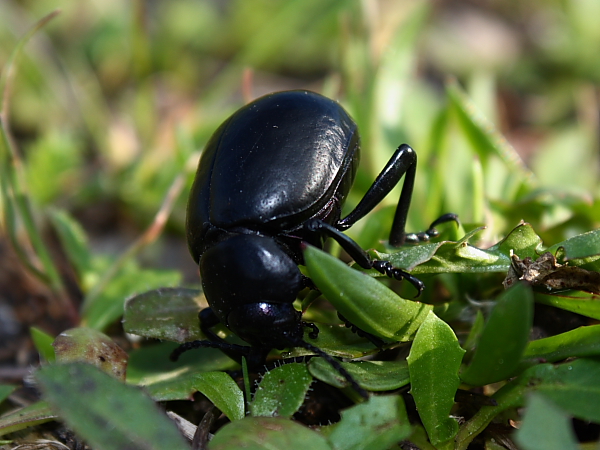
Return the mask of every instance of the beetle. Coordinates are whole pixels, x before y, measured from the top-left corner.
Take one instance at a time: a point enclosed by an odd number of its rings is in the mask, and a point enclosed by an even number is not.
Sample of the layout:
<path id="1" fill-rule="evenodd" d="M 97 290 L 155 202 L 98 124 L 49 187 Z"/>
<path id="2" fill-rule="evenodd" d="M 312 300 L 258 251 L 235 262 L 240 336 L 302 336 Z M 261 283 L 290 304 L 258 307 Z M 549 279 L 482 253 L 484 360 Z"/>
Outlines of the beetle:
<path id="1" fill-rule="evenodd" d="M 417 278 L 383 260 L 374 260 L 354 241 L 343 233 L 378 205 L 404 175 L 404 181 L 389 239 L 391 246 L 399 246 L 406 242 L 425 241 L 438 234 L 435 228 L 439 223 L 458 220 L 455 214 L 442 215 L 425 232 L 406 234 L 405 226 L 415 178 L 417 158 L 413 149 L 405 144 L 400 145 L 360 202 L 347 216 L 341 217 L 342 206 L 354 180 L 360 157 L 360 139 L 357 125 L 337 102 L 310 91 L 297 90 L 274 93 L 259 98 L 235 112 L 212 135 L 202 154 L 187 205 L 186 233 L 189 250 L 200 271 L 203 288 L 209 307 L 200 312 L 201 329 L 208 340 L 185 343 L 173 352 L 172 360 L 191 348 L 208 347 L 218 348 L 238 361 L 244 355 L 252 367 L 262 364 L 272 349 L 303 347 L 323 357 L 339 371 L 362 396 L 366 394 L 336 360 L 303 339 L 304 329 L 308 327 L 313 338 L 319 333 L 316 325 L 302 321 L 301 312 L 294 308 L 293 303 L 302 289 L 313 285 L 297 266 L 303 264 L 302 246 L 308 244 L 322 248 L 326 238 L 334 238 L 360 267 L 376 270 L 398 280 L 407 279 L 420 293 L 424 286 Z M 228 344 L 211 329 L 221 323 L 251 346 Z"/>

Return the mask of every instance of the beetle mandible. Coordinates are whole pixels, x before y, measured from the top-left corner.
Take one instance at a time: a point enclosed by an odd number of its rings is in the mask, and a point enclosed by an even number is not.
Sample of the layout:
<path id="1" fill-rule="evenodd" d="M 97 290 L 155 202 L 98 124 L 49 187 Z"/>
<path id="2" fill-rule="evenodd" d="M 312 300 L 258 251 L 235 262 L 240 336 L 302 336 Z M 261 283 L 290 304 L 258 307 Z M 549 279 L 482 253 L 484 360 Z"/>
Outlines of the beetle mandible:
<path id="1" fill-rule="evenodd" d="M 407 144 L 400 145 L 360 202 L 347 216 L 341 218 L 342 205 L 353 183 L 360 156 L 360 139 L 356 124 L 338 103 L 316 93 L 298 90 L 274 93 L 262 97 L 243 107 L 233 114 L 216 130 L 204 149 L 188 202 L 186 230 L 189 249 L 200 270 L 203 288 L 209 307 L 200 312 L 201 328 L 208 341 L 196 341 L 183 344 L 171 355 L 174 360 L 184 351 L 199 347 L 215 347 L 238 359 L 244 354 L 250 365 L 262 364 L 270 350 L 299 346 L 325 357 L 352 385 L 362 396 L 366 394 L 336 360 L 303 339 L 304 327 L 311 327 L 313 337 L 319 332 L 316 326 L 302 321 L 301 313 L 292 306 L 300 290 L 312 284 L 297 268 L 303 263 L 301 247 L 306 243 L 322 248 L 325 239 L 332 238 L 364 269 L 373 269 L 399 280 L 406 278 L 420 293 L 424 287 L 421 281 L 386 261 L 374 260 L 355 242 L 343 233 L 378 205 L 404 176 L 404 182 L 389 239 L 391 245 L 398 246 L 407 241 L 420 242 L 437 235 L 436 224 L 457 219 L 455 215 L 447 214 L 434 221 L 426 232 L 405 234 L 405 225 L 412 194 L 416 170 L 416 154 Z M 228 344 L 210 329 L 221 322 L 251 347 Z"/>

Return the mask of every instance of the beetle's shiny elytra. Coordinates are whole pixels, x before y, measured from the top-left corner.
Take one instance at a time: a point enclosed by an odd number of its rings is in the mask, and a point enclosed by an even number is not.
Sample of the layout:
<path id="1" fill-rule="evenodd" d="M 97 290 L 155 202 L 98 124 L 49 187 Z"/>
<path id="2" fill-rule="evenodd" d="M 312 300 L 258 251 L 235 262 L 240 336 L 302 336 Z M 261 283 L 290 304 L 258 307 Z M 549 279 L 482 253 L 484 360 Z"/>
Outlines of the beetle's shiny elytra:
<path id="1" fill-rule="evenodd" d="M 427 232 L 406 235 L 405 226 L 416 171 L 416 154 L 408 145 L 401 145 L 356 208 L 345 217 L 341 218 L 342 205 L 353 183 L 360 156 L 360 139 L 356 124 L 337 102 L 310 91 L 287 91 L 264 96 L 238 110 L 219 127 L 205 147 L 189 198 L 186 224 L 189 249 L 200 270 L 204 292 L 210 307 L 201 313 L 201 328 L 209 340 L 184 344 L 173 356 L 194 347 L 217 347 L 234 357 L 244 354 L 252 363 L 261 364 L 270 349 L 303 346 L 327 358 L 361 394 L 367 395 L 335 360 L 303 340 L 304 328 L 315 325 L 302 322 L 300 313 L 292 305 L 299 291 L 313 285 L 297 268 L 303 263 L 301 247 L 307 243 L 321 248 L 327 237 L 334 238 L 361 267 L 375 269 L 397 279 L 407 278 L 420 292 L 424 287 L 420 281 L 386 261 L 372 260 L 364 250 L 342 232 L 371 211 L 393 188 L 404 175 L 405 179 L 390 236 L 391 245 L 400 245 L 406 241 L 425 240 L 437 233 L 433 227 L 438 223 L 456 219 L 455 215 L 446 215 L 434 222 Z M 251 347 L 235 346 L 222 340 L 210 329 L 220 321 Z"/>

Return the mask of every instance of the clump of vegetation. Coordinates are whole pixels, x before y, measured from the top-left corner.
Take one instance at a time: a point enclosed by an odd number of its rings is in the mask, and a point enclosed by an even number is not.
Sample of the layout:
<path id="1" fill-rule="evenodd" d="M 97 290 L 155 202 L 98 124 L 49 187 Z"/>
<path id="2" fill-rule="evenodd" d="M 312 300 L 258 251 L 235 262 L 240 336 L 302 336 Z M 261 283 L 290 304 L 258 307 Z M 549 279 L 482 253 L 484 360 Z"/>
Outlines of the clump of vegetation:
<path id="1" fill-rule="evenodd" d="M 12 371 L 0 371 L 0 429 L 7 448 L 37 439 L 30 430 L 46 421 L 43 437 L 76 447 L 82 439 L 93 448 L 190 448 L 203 448 L 239 448 L 243 442 L 256 448 L 553 449 L 595 448 L 599 437 L 600 339 L 600 259 L 597 94 L 600 66 L 591 50 L 598 47 L 596 2 L 536 2 L 513 8 L 451 10 L 421 2 L 410 7 L 380 2 L 263 1 L 218 3 L 184 1 L 125 4 L 119 1 L 66 3 L 62 14 L 50 14 L 27 31 L 25 25 L 46 14 L 41 4 L 7 1 L 0 5 L 0 134 L 0 241 L 2 310 L 7 322 L 0 329 L 1 364 Z M 364 156 L 346 207 L 354 207 L 400 142 L 408 142 L 418 152 L 419 162 L 408 230 L 421 230 L 442 213 L 453 211 L 461 217 L 461 227 L 444 223 L 440 237 L 426 244 L 393 249 L 385 245 L 399 191 L 347 233 L 363 247 L 420 278 L 427 287 L 417 300 L 413 288 L 345 264 L 335 244 L 327 252 L 306 249 L 306 271 L 320 291 L 302 292 L 296 306 L 321 329 L 318 337 L 305 339 L 334 356 L 370 396 L 365 402 L 329 364 L 302 348 L 273 353 L 263 373 L 250 373 L 216 349 L 197 349 L 172 364 L 168 355 L 182 342 L 203 338 L 196 314 L 206 305 L 183 239 L 185 200 L 203 144 L 226 116 L 259 93 L 298 87 L 315 90 L 340 101 L 360 126 Z M 345 328 L 337 312 L 382 341 L 379 346 Z M 24 375 L 39 353 L 41 362 L 31 378 Z M 233 343 L 241 342 L 224 328 L 218 332 Z M 33 401 L 26 395 L 33 386 L 41 394 Z M 177 258 L 176 269 L 164 261 Z"/>

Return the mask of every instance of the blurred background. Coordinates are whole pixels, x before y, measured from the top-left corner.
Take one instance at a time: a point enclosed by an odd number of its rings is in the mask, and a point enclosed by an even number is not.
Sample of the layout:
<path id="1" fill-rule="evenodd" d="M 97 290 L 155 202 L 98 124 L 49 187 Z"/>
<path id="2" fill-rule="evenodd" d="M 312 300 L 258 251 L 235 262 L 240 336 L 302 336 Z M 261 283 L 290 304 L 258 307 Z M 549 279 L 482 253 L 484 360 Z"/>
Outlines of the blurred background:
<path id="1" fill-rule="evenodd" d="M 187 252 L 183 236 L 186 198 L 201 148 L 220 123 L 235 110 L 257 96 L 277 90 L 308 88 L 340 101 L 358 123 L 363 143 L 363 161 L 348 207 L 356 204 L 396 147 L 405 141 L 416 149 L 420 159 L 409 230 L 423 229 L 442 212 L 457 212 L 466 224 L 487 225 L 481 246 L 495 243 L 523 219 L 530 222 L 548 245 L 597 227 L 600 222 L 598 171 L 600 50 L 600 3 L 596 0 L 469 1 L 377 0 L 169 0 L 91 0 L 69 1 L 1 0 L 0 5 L 0 68 L 4 66 L 18 42 L 36 22 L 55 9 L 62 10 L 25 45 L 4 99 L 5 126 L 23 163 L 24 184 L 30 194 L 33 216 L 43 231 L 47 222 L 67 224 L 76 249 L 53 253 L 70 298 L 113 297 L 120 306 L 125 295 L 159 286 L 198 283 L 197 270 Z M 44 300 L 45 285 L 22 269 L 7 240 L 0 237 L 0 292 L 5 304 Z M 381 213 L 349 231 L 364 247 L 374 247 L 385 238 L 394 199 L 391 195 Z M 155 215 L 172 187 L 174 200 L 163 235 L 135 248 L 124 263 L 119 257 L 155 222 Z M 89 321 L 103 329 L 119 316 L 118 311 Z M 37 322 L 35 317 L 4 322 L 5 337 L 9 323 Z M 104 274 L 121 261 L 108 280 Z M 50 243 L 57 236 L 44 230 Z"/>

